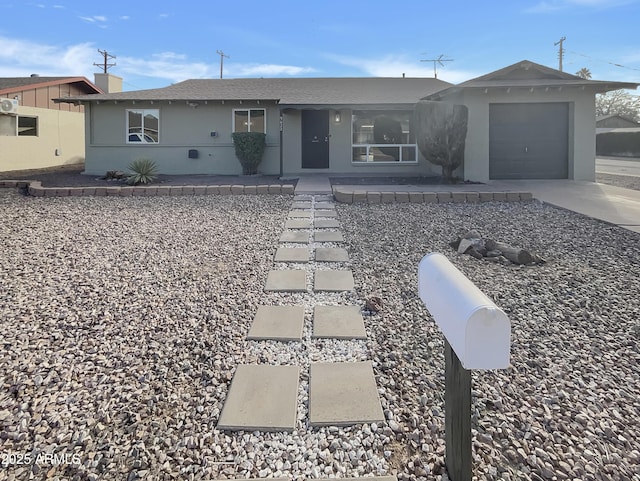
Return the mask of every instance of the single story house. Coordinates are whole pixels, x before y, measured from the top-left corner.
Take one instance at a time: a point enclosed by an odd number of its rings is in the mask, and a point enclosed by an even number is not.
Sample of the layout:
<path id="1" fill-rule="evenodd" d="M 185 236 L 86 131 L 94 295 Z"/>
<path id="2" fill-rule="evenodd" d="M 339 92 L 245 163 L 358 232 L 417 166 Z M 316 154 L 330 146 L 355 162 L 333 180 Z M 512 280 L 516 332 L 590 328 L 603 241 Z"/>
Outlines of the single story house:
<path id="1" fill-rule="evenodd" d="M 598 116 L 596 119 L 596 125 L 597 133 L 605 132 L 614 129 L 636 129 L 640 128 L 640 123 L 623 115 L 615 114 L 608 115 Z"/>
<path id="2" fill-rule="evenodd" d="M 640 157 L 640 123 L 630 118 L 617 114 L 598 117 L 596 121 L 596 155 L 603 156 Z"/>
<path id="3" fill-rule="evenodd" d="M 241 166 L 235 157 L 232 132 L 255 131 L 266 133 L 267 148 L 259 170 L 263 174 L 297 176 L 308 173 L 406 175 L 439 175 L 440 168 L 429 163 L 418 151 L 411 125 L 414 105 L 422 99 L 461 103 L 469 107 L 469 122 L 464 166 L 459 173 L 465 180 L 484 181 L 494 178 L 561 178 L 593 180 L 595 175 L 595 93 L 622 88 L 635 88 L 637 84 L 585 80 L 526 60 L 506 68 L 456 86 L 433 78 L 335 78 L 211 79 L 188 80 L 165 88 L 105 94 L 69 96 L 56 101 L 81 105 L 86 108 L 86 173 L 96 175 L 111 170 L 126 170 L 129 163 L 138 158 L 151 158 L 164 174 L 241 174 Z"/>
<path id="4" fill-rule="evenodd" d="M 0 111 L 0 171 L 6 171 L 43 168 L 68 164 L 81 163 L 85 158 L 84 131 L 85 127 L 84 114 L 84 104 L 56 103 L 53 99 L 63 97 L 102 93 L 103 91 L 84 77 L 43 77 L 33 75 L 29 77 L 0 78 L 0 101 L 2 105 Z"/>

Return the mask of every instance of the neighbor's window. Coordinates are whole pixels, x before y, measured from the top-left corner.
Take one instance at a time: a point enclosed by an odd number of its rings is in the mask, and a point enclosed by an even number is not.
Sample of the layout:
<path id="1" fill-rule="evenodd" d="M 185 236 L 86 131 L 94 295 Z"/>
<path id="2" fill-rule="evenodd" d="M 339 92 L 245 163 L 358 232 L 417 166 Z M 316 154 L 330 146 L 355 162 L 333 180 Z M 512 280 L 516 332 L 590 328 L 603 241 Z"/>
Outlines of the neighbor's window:
<path id="1" fill-rule="evenodd" d="M 38 117 L 18 116 L 18 136 L 38 136 Z"/>
<path id="2" fill-rule="evenodd" d="M 257 132 L 266 133 L 266 113 L 265 109 L 238 109 L 233 111 L 233 132 Z"/>
<path id="3" fill-rule="evenodd" d="M 159 143 L 159 109 L 133 109 L 127 111 L 127 143 Z"/>
<path id="4" fill-rule="evenodd" d="M 352 142 L 353 162 L 417 162 L 418 157 L 417 148 L 410 124 L 412 115 L 412 111 L 354 111 L 352 117 Z"/>

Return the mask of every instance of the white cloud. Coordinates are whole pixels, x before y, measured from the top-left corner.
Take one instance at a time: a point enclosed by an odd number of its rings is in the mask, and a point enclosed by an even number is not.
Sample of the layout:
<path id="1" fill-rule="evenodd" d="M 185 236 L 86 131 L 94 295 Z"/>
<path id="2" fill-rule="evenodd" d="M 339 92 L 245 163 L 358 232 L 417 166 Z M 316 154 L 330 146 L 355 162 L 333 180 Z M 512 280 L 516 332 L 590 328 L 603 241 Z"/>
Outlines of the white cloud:
<path id="1" fill-rule="evenodd" d="M 99 15 L 96 15 L 92 16 L 79 16 L 80 19 L 88 23 L 98 24 L 99 23 L 104 23 L 108 20 L 106 16 Z"/>
<path id="2" fill-rule="evenodd" d="M 286 65 L 270 64 L 232 64 L 225 68 L 224 76 L 231 77 L 250 77 L 267 76 L 271 77 L 278 76 L 296 76 L 315 72 L 316 70 L 310 67 L 302 67 Z"/>
<path id="3" fill-rule="evenodd" d="M 158 54 L 153 54 L 150 59 L 143 59 L 131 57 L 118 57 L 117 62 L 119 70 L 126 75 L 126 74 L 167 80 L 171 82 L 179 82 L 187 79 L 211 77 L 215 69 L 213 65 L 206 64 L 201 62 L 189 62 L 184 55 L 171 52 L 166 52 Z"/>
<path id="4" fill-rule="evenodd" d="M 568 9 L 576 6 L 597 9 L 604 9 L 613 8 L 632 3 L 638 0 L 544 0 L 524 10 L 528 13 L 549 13 Z"/>
<path id="5" fill-rule="evenodd" d="M 366 75 L 378 77 L 400 77 L 404 74 L 408 77 L 434 77 L 433 62 L 421 62 L 417 59 L 411 59 L 404 55 L 387 55 L 379 58 L 371 59 L 345 56 L 333 55 L 325 55 L 329 59 L 340 64 L 356 68 Z M 444 64 L 447 66 L 438 66 L 437 70 L 438 78 L 451 83 L 459 83 L 483 74 L 480 73 L 458 70 L 452 67 L 448 64 Z"/>

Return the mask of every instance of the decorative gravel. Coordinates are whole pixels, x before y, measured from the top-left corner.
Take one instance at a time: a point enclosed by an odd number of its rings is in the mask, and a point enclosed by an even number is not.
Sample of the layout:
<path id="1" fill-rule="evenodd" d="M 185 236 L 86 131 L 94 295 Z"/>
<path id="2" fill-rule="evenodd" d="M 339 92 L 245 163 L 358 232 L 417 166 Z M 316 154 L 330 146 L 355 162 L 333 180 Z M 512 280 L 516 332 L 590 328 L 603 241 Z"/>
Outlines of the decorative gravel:
<path id="1" fill-rule="evenodd" d="M 223 196 L 136 198 L 30 198 L 0 189 L 0 345 L 0 456 L 11 465 L 0 468 L 0 479 L 92 480 L 347 477 L 395 474 L 401 479 L 442 480 L 444 476 L 444 365 L 441 335 L 416 295 L 417 263 L 429 251 L 442 251 L 512 318 L 512 368 L 502 371 L 474 372 L 474 474 L 478 480 L 640 479 L 639 290 L 640 249 L 637 234 L 537 203 L 337 205 L 346 244 L 311 244 L 347 248 L 351 261 L 338 266 L 354 270 L 356 293 L 263 293 L 263 289 L 291 203 L 291 196 Z M 222 432 L 215 429 L 236 366 L 250 363 L 299 365 L 302 369 L 296 430 L 292 433 Z M 310 362 L 346 362 L 372 360 L 387 423 L 342 428 L 308 426 L 308 375 Z M 368 341 L 311 339 L 312 304 L 354 305 L 375 294 L 384 301 L 382 312 L 365 318 Z M 456 255 L 447 244 L 459 233 L 471 229 L 513 245 L 529 248 L 549 261 L 543 266 L 514 268 Z M 307 305 L 302 343 L 244 340 L 259 305 Z"/>

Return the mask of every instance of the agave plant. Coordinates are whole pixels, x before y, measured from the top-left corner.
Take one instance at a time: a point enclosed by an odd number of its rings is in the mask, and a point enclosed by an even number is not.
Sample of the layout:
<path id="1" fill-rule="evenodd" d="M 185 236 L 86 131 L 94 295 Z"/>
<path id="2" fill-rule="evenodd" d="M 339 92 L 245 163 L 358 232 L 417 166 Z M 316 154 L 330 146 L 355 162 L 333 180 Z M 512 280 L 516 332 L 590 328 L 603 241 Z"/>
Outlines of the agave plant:
<path id="1" fill-rule="evenodd" d="M 127 180 L 127 184 L 132 185 L 148 184 L 152 182 L 156 179 L 157 168 L 155 163 L 150 159 L 146 159 L 138 159 L 132 162 L 128 167 L 132 173 Z"/>

